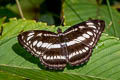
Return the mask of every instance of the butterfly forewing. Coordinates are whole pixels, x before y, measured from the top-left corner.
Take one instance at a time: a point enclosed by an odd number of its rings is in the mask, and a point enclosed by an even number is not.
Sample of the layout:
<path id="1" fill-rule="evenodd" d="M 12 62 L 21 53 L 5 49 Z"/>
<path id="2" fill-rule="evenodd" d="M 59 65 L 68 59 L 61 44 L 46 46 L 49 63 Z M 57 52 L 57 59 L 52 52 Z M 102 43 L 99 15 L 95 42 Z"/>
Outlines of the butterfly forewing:
<path id="1" fill-rule="evenodd" d="M 20 34 L 19 33 L 18 39 L 19 43 L 25 48 L 33 55 L 39 58 L 42 64 L 43 64 L 50 69 L 64 69 L 67 63 L 68 63 L 73 66 L 76 66 L 81 64 L 87 61 L 91 55 L 93 49 L 99 39 L 100 36 L 103 31 L 105 26 L 105 22 L 102 20 L 90 20 L 77 24 L 69 28 L 62 33 L 61 31 L 57 34 L 49 31 L 39 30 L 33 30 L 24 32 Z"/>

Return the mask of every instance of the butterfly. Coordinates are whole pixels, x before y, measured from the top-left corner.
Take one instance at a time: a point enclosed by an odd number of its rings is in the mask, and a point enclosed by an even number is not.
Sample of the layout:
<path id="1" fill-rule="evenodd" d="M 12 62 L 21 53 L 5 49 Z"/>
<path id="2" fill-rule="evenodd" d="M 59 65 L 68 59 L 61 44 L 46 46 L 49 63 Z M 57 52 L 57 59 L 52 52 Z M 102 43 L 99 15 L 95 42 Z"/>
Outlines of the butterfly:
<path id="1" fill-rule="evenodd" d="M 59 33 L 49 32 L 51 31 L 39 30 L 32 30 L 20 33 L 18 36 L 18 41 L 23 47 L 24 48 L 34 56 L 39 58 L 40 62 L 46 67 L 50 69 L 61 70 L 63 70 L 66 66 L 68 64 L 71 66 L 77 66 L 84 63 L 88 61 L 92 53 L 93 49 L 98 41 L 100 37 L 102 32 L 104 31 L 105 23 L 103 20 L 93 19 L 95 20 L 88 20 L 72 26 L 68 28 L 68 29 L 63 32 L 59 29 L 56 31 Z"/>

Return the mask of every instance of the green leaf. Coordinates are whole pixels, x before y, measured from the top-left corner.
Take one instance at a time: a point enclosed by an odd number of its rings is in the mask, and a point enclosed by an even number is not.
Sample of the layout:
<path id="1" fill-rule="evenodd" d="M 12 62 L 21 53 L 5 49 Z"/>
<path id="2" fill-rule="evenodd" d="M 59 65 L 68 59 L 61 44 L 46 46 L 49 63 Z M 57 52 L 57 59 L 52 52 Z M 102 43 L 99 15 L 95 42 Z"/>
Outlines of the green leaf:
<path id="1" fill-rule="evenodd" d="M 94 49 L 91 57 L 87 64 L 83 65 L 84 66 L 72 67 L 68 66 L 62 71 L 54 71 L 46 69 L 40 63 L 39 59 L 34 57 L 24 49 L 21 47 L 17 40 L 17 37 L 16 37 L 21 30 L 25 30 L 24 31 L 32 29 L 39 29 L 50 30 L 54 32 L 58 29 L 53 26 L 48 26 L 44 23 L 36 23 L 35 21 L 29 20 L 21 20 L 11 19 L 10 22 L 3 24 L 4 29 L 3 34 L 0 38 L 0 71 L 1 71 L 13 74 L 31 79 L 52 80 L 60 79 L 67 80 L 115 80 L 120 78 L 119 73 L 120 75 L 120 68 L 119 64 L 120 58 L 120 41 L 118 38 L 106 35 L 107 34 L 102 34 L 102 35 L 97 45 Z M 65 26 L 63 30 L 69 26 Z"/>
<path id="2" fill-rule="evenodd" d="M 118 37 L 120 37 L 120 26 L 119 28 L 120 24 L 119 23 L 120 15 L 116 10 L 111 8 L 111 13 L 109 10 L 107 6 L 103 5 L 97 5 L 96 0 L 65 0 L 65 5 L 64 9 L 66 25 L 69 25 L 70 26 L 81 22 L 83 18 L 84 21 L 90 19 L 88 18 L 97 19 L 101 19 L 105 21 L 106 25 L 106 27 L 105 32 L 109 34 L 110 35 Z M 110 22 L 114 22 L 115 25 L 113 26 L 114 25 L 109 26 Z M 111 14 L 114 14 L 112 15 L 113 19 L 111 19 Z"/>
<path id="3" fill-rule="evenodd" d="M 5 72 L 1 72 L 0 70 L 0 80 L 27 80 L 25 78 L 18 76 L 17 76 L 14 74 L 7 73 Z"/>
<path id="4" fill-rule="evenodd" d="M 49 28 L 54 31 L 55 31 L 55 27 L 53 26 L 49 27 L 49 25 L 48 27 L 46 23 L 40 23 L 42 22 L 37 23 L 33 20 L 24 20 L 20 19 L 18 20 L 15 18 L 10 19 L 10 22 L 8 23 L 3 24 L 3 33 L 1 37 L 0 35 L 0 40 L 4 39 L 8 39 L 19 34 L 21 31 L 31 30 L 32 29 L 37 30 L 35 29 L 49 30 Z"/>
<path id="5" fill-rule="evenodd" d="M 106 79 L 97 77 L 82 75 L 76 74 L 72 73 L 74 74 L 70 73 L 72 74 L 59 72 L 55 71 L 57 72 L 52 71 L 48 71 L 42 70 L 31 68 L 32 69 L 26 68 L 14 67 L 2 65 L 0 65 L 0 69 L 2 70 L 10 73 L 13 74 L 13 73 L 17 75 L 26 77 L 31 79 L 38 80 L 74 80 L 72 79 L 79 80 L 108 80 Z"/>
<path id="6" fill-rule="evenodd" d="M 7 17 L 2 17 L 4 18 L 0 18 L 0 25 L 2 25 L 6 18 Z"/>

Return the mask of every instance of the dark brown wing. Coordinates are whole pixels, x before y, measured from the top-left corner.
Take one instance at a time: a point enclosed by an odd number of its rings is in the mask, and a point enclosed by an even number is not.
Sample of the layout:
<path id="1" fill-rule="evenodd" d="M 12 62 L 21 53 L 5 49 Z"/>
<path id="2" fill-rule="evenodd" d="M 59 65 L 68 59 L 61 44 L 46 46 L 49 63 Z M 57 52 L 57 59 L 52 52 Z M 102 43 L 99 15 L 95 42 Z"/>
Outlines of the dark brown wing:
<path id="1" fill-rule="evenodd" d="M 91 54 L 92 50 L 96 44 L 99 39 L 101 34 L 103 31 L 105 26 L 105 22 L 102 20 L 89 20 L 84 22 L 83 22 L 79 24 L 73 26 L 69 28 L 65 31 L 64 32 L 64 37 L 66 41 L 68 53 L 68 60 L 70 65 L 74 66 L 79 65 L 83 63 L 88 60 Z"/>
<path id="2" fill-rule="evenodd" d="M 40 58 L 41 63 L 45 65 L 47 67 L 51 69 L 63 69 L 66 65 L 66 58 L 64 54 L 61 54 L 62 49 L 61 51 L 60 41 L 57 34 L 49 31 L 37 30 L 33 30 L 31 31 L 27 31 L 22 33 L 18 35 L 18 40 L 21 45 L 25 48 L 33 55 Z"/>

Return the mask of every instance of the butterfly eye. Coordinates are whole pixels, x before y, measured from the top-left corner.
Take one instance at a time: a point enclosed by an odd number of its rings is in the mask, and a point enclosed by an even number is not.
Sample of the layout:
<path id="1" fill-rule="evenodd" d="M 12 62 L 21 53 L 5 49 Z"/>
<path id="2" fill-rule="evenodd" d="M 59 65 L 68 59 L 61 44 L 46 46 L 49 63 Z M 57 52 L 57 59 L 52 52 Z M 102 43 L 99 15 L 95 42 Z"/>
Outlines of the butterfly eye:
<path id="1" fill-rule="evenodd" d="M 22 33 L 18 35 L 18 40 L 21 45 L 34 56 L 39 58 L 41 62 L 41 64 L 45 65 L 45 67 L 47 67 L 50 69 L 57 69 L 55 70 L 63 69 L 66 67 L 67 63 L 71 65 L 72 66 L 77 66 L 84 63 L 88 61 L 91 55 L 92 51 L 94 47 L 98 41 L 102 32 L 103 32 L 105 26 L 105 22 L 102 20 L 90 20 L 83 22 L 70 27 L 62 33 L 62 32 L 59 28 L 57 34 L 53 32 L 41 30 L 34 30 L 23 32 Z"/>

